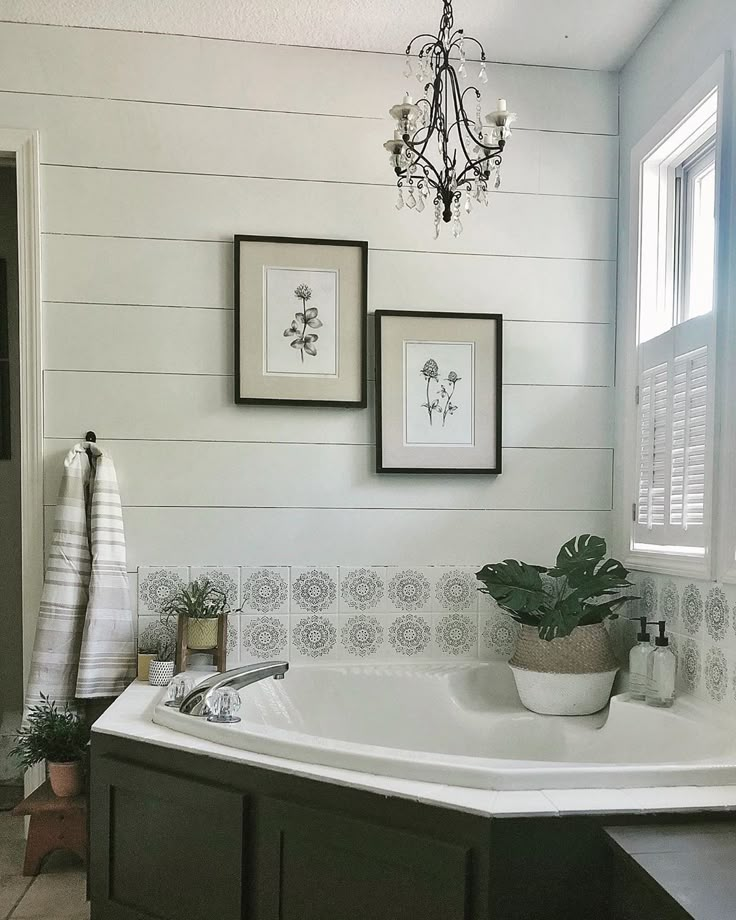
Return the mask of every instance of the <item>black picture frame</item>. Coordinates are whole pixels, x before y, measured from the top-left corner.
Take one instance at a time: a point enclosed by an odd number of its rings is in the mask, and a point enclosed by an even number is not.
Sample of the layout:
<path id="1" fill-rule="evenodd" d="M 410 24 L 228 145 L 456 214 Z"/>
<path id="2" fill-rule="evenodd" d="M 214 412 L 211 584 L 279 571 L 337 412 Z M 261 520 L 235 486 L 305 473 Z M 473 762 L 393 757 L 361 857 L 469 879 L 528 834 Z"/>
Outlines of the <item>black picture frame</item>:
<path id="1" fill-rule="evenodd" d="M 368 242 L 353 240 L 270 236 L 266 235 L 236 234 L 234 238 L 234 400 L 236 404 L 356 408 L 367 408 L 367 354 Z M 292 244 L 358 248 L 360 255 L 360 312 L 359 329 L 360 397 L 353 400 L 327 399 L 278 398 L 245 395 L 240 391 L 241 379 L 241 341 L 244 305 L 241 301 L 241 244 L 250 242 L 265 243 L 288 246 Z"/>
<path id="2" fill-rule="evenodd" d="M 497 475 L 502 472 L 502 375 L 503 353 L 503 315 L 498 313 L 443 312 L 401 310 L 380 310 L 375 312 L 375 365 L 376 387 L 375 413 L 376 435 L 376 472 L 381 473 L 413 473 L 430 474 L 447 473 L 476 475 L 480 474 Z M 488 395 L 493 401 L 490 407 L 494 412 L 494 457 L 489 465 L 477 467 L 436 466 L 428 467 L 389 466 L 384 463 L 384 446 L 383 423 L 384 398 L 382 379 L 382 353 L 384 338 L 382 327 L 384 319 L 390 317 L 405 317 L 419 320 L 440 319 L 487 321 L 495 323 L 495 344 L 493 358 L 495 366 L 493 377 L 493 393 Z"/>

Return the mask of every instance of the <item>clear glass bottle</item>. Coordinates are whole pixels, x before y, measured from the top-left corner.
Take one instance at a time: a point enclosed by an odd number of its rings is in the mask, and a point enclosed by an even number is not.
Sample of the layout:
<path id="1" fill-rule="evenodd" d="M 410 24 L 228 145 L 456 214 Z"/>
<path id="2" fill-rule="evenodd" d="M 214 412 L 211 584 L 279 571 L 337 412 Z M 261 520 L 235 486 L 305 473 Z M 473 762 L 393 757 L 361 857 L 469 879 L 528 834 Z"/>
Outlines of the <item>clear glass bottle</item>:
<path id="1" fill-rule="evenodd" d="M 672 707 L 675 697 L 676 658 L 669 644 L 669 640 L 665 634 L 666 621 L 658 621 L 659 635 L 655 639 L 655 646 L 648 658 L 648 683 L 646 701 L 649 705 L 660 707 Z"/>
<path id="2" fill-rule="evenodd" d="M 637 635 L 637 644 L 631 649 L 629 657 L 630 689 L 630 698 L 637 700 L 645 700 L 648 684 L 648 660 L 652 650 L 650 635 L 647 629 L 647 622 L 646 617 L 639 617 L 640 629 Z"/>

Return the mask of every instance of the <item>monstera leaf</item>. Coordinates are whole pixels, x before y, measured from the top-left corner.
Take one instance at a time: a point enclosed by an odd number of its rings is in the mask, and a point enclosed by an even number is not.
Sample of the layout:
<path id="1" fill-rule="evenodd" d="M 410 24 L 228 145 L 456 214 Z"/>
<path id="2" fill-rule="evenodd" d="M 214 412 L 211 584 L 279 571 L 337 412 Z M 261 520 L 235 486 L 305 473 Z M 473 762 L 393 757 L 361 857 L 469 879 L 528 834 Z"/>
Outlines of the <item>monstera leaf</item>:
<path id="1" fill-rule="evenodd" d="M 569 635 L 580 624 L 581 608 L 579 603 L 572 595 L 558 601 L 552 608 L 547 610 L 539 622 L 538 627 L 539 637 L 545 640 L 551 640 Z"/>
<path id="2" fill-rule="evenodd" d="M 555 567 L 550 570 L 549 574 L 554 577 L 566 577 L 571 587 L 576 587 L 584 580 L 592 575 L 596 567 L 603 559 L 607 550 L 606 541 L 602 538 L 588 534 L 584 534 L 566 542 L 561 548 L 558 554 Z"/>
<path id="3" fill-rule="evenodd" d="M 494 598 L 499 606 L 521 622 L 537 624 L 541 610 L 547 606 L 549 598 L 539 574 L 547 571 L 545 567 L 532 565 L 514 560 L 507 559 L 499 563 L 485 566 L 475 575 L 483 585 L 480 590 Z"/>

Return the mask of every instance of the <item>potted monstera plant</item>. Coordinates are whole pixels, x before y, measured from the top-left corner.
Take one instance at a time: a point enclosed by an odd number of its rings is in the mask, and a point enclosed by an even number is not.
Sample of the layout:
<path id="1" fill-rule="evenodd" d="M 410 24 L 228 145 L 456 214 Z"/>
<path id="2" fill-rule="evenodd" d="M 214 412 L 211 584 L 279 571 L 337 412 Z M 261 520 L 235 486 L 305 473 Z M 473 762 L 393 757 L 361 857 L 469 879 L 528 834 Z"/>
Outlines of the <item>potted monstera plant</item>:
<path id="1" fill-rule="evenodd" d="M 181 588 L 164 607 L 164 614 L 168 616 L 186 617 L 186 627 L 187 647 L 191 649 L 211 649 L 217 645 L 219 618 L 230 612 L 226 594 L 207 578 L 202 577 Z"/>
<path id="2" fill-rule="evenodd" d="M 521 700 L 526 708 L 542 714 L 580 715 L 594 713 L 607 705 L 618 666 L 604 621 L 617 616 L 616 610 L 635 597 L 621 594 L 631 586 L 627 569 L 619 561 L 607 557 L 606 541 L 601 537 L 585 534 L 571 539 L 561 547 L 554 566 L 549 568 L 509 559 L 484 566 L 476 575 L 481 584 L 479 590 L 490 595 L 503 612 L 522 625 L 515 653 L 510 662 Z"/>

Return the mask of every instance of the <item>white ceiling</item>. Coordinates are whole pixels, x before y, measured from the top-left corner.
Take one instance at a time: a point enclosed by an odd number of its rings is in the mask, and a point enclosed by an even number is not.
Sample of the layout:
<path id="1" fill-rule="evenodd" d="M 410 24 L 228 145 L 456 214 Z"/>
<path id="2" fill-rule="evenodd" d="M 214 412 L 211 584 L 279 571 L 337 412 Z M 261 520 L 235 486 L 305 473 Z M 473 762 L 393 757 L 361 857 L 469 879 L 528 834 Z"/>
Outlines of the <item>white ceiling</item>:
<path id="1" fill-rule="evenodd" d="M 0 0 L 0 20 L 159 32 L 299 45 L 401 53 L 409 39 L 417 32 L 435 32 L 441 11 L 441 0 L 272 0 L 263 3 L 252 0 Z M 485 43 L 487 57 L 493 61 L 548 65 L 618 71 L 672 0 L 455 0 L 455 23 Z"/>

